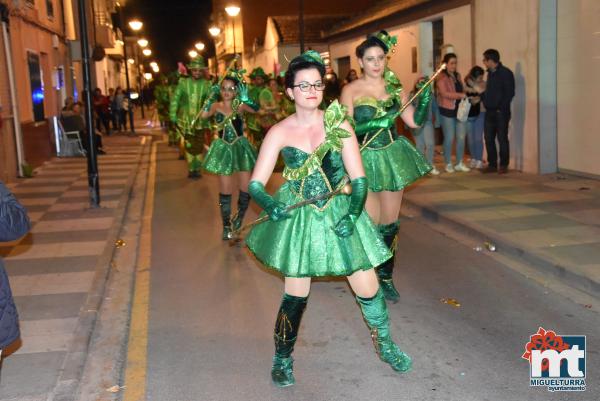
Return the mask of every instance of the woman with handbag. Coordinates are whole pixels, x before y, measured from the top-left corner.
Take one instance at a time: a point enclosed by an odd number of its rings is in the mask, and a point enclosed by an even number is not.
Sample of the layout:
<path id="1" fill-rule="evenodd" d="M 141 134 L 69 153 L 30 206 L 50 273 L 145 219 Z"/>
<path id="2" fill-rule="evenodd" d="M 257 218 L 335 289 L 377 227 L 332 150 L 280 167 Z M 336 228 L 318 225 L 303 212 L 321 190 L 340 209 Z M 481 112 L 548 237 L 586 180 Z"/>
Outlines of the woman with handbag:
<path id="1" fill-rule="evenodd" d="M 459 118 L 459 107 L 462 115 L 470 104 L 464 91 L 462 81 L 460 75 L 457 71 L 457 56 L 453 53 L 448 53 L 444 56 L 443 61 L 447 67 L 437 80 L 436 84 L 437 92 L 437 103 L 438 101 L 442 129 L 444 137 L 443 149 L 446 166 L 444 170 L 448 173 L 452 173 L 456 171 L 463 172 L 467 172 L 471 170 L 463 163 L 466 133 L 466 119 L 468 115 L 468 109 L 463 122 Z M 456 164 L 452 165 L 452 146 L 456 137 Z"/>

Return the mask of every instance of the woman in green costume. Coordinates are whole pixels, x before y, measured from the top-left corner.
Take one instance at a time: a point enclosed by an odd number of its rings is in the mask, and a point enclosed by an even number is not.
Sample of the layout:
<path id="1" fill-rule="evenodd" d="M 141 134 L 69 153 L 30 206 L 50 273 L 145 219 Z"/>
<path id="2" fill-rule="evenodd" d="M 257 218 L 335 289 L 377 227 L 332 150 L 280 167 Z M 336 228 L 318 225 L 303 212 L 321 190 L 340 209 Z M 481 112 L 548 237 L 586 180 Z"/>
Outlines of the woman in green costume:
<path id="1" fill-rule="evenodd" d="M 377 229 L 363 209 L 368 190 L 357 141 L 343 107 L 335 100 L 326 111 L 318 110 L 323 96 L 325 66 L 319 54 L 313 50 L 291 60 L 286 76 L 286 92 L 295 102 L 296 112 L 272 127 L 262 145 L 249 187 L 249 193 L 271 219 L 254 227 L 246 239 L 247 246 L 262 263 L 285 276 L 285 290 L 274 329 L 275 351 L 271 373 L 274 384 L 282 387 L 294 384 L 292 351 L 297 338 L 300 320 L 306 306 L 311 284 L 311 277 L 324 276 L 347 276 L 371 333 L 378 356 L 396 371 L 405 372 L 411 369 L 411 360 L 391 339 L 386 304 L 373 268 L 391 257 L 389 250 L 381 239 Z M 264 186 L 271 176 L 279 153 L 283 156 L 286 167 L 283 174 L 286 181 L 272 197 L 267 193 Z M 352 188 L 352 195 L 338 195 L 290 211 L 286 208 L 298 202 L 339 189 L 350 181 Z"/>
<path id="2" fill-rule="evenodd" d="M 386 56 L 391 47 L 396 44 L 396 37 L 392 37 L 383 30 L 375 35 L 371 35 L 356 48 L 358 61 L 364 73 L 362 77 L 344 86 L 340 101 L 347 107 L 350 116 L 354 117 L 356 134 L 361 148 L 362 159 L 369 184 L 369 193 L 366 204 L 366 211 L 374 222 L 378 225 L 385 242 L 393 253 L 395 249 L 395 239 L 399 230 L 399 216 L 404 188 L 429 172 L 433 168 L 405 136 L 399 136 L 396 130 L 395 121 L 402 106 L 408 99 L 397 77 L 386 65 Z M 429 86 L 422 92 L 416 109 L 409 105 L 400 116 L 407 125 L 412 128 L 419 126 L 424 119 L 431 96 L 431 90 Z M 379 280 L 386 299 L 397 302 L 399 295 L 392 281 L 394 256 L 376 268 Z"/>
<path id="3" fill-rule="evenodd" d="M 204 106 L 201 116 L 204 120 L 212 117 L 218 134 L 211 144 L 203 164 L 205 170 L 219 176 L 220 191 L 219 196 L 219 202 L 223 225 L 222 240 L 231 239 L 232 224 L 234 229 L 238 229 L 241 225 L 250 200 L 250 196 L 247 191 L 250 174 L 256 161 L 256 151 L 244 134 L 242 117 L 243 113 L 256 113 L 257 105 L 248 97 L 248 89 L 243 80 L 242 71 L 231 70 L 222 81 L 220 86 L 214 85 L 211 89 L 211 94 Z M 232 222 L 231 217 L 231 201 L 234 184 L 236 177 L 239 189 L 238 210 Z M 223 101 L 216 102 L 220 92 Z"/>

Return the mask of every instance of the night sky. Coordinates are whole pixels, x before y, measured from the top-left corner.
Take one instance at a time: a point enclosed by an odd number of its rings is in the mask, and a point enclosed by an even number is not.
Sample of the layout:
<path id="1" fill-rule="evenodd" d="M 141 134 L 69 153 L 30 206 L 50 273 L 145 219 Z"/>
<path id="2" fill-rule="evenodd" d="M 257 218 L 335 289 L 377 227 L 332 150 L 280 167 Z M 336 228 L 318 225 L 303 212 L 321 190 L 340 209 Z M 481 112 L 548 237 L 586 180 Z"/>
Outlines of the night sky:
<path id="1" fill-rule="evenodd" d="M 208 30 L 212 5 L 210 0 L 128 0 L 124 8 L 124 23 L 135 17 L 139 18 L 144 24 L 142 35 L 151 42 L 149 46 L 153 52 L 152 59 L 158 62 L 162 72 L 167 72 L 176 69 L 177 61 L 187 62 L 189 60 L 188 51 L 194 48 L 194 44 L 198 41 L 202 41 L 207 46 L 201 54 L 206 57 L 214 54 L 214 46 Z"/>

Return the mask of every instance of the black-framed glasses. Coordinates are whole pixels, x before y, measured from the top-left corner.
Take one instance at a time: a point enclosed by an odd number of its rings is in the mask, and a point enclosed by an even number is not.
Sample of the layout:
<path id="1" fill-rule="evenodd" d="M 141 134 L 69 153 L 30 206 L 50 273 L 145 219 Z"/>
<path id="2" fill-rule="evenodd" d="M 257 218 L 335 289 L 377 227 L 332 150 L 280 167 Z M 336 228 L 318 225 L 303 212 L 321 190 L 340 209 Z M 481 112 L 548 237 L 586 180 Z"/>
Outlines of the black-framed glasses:
<path id="1" fill-rule="evenodd" d="M 324 90 L 326 85 L 322 81 L 318 81 L 317 83 L 311 84 L 307 82 L 302 82 L 298 84 L 293 86 L 293 87 L 297 87 L 303 92 L 309 92 L 310 88 L 313 87 L 317 91 L 322 91 Z"/>

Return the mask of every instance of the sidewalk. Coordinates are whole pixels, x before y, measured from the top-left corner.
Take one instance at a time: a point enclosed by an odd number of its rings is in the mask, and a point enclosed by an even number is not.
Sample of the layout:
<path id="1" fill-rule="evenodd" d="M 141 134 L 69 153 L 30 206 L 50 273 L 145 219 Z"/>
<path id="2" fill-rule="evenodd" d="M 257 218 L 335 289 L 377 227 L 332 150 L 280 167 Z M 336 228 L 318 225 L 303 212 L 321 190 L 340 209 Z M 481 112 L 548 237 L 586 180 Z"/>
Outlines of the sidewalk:
<path id="1" fill-rule="evenodd" d="M 27 207 L 32 223 L 32 231 L 20 241 L 0 246 L 0 255 L 4 256 L 21 323 L 21 344 L 13 344 L 3 364 L 0 383 L 0 400 L 53 400 L 56 387 L 66 382 L 75 386 L 83 369 L 98 306 L 101 300 L 113 253 L 130 196 L 133 183 L 141 161 L 142 151 L 150 146 L 151 138 L 120 134 L 102 138 L 107 154 L 99 157 L 101 208 L 90 210 L 87 181 L 87 164 L 84 158 L 54 158 L 39 168 L 34 178 L 21 180 L 10 188 L 20 202 Z"/>
<path id="2" fill-rule="evenodd" d="M 481 245 L 488 240 L 496 246 L 498 251 L 523 260 L 546 273 L 557 275 L 568 284 L 596 296 L 600 296 L 600 181 L 562 174 L 540 176 L 511 172 L 507 175 L 481 174 L 478 170 L 467 173 L 442 174 L 437 177 L 423 179 L 405 192 L 404 200 L 407 206 L 415 208 L 424 217 L 435 222 L 445 223 L 466 232 L 472 236 L 481 238 Z"/>

